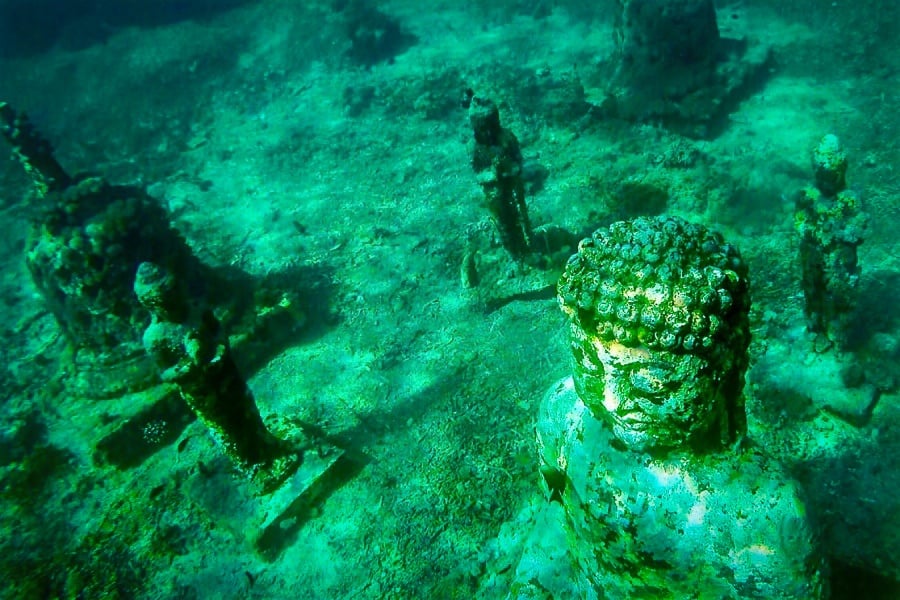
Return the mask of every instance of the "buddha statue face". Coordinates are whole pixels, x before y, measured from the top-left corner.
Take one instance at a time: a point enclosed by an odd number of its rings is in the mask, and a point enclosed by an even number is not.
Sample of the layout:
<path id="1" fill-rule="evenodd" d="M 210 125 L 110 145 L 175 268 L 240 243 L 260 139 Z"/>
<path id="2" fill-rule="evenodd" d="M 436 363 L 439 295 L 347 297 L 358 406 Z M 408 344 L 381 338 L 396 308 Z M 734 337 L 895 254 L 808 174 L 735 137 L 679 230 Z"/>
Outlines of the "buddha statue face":
<path id="1" fill-rule="evenodd" d="M 607 422 L 620 443 L 637 450 L 686 447 L 697 449 L 721 446 L 741 434 L 745 420 L 741 396 L 749 339 L 746 269 L 735 249 L 704 228 L 679 219 L 662 217 L 620 222 L 582 242 L 577 253 L 570 261 L 558 287 L 561 309 L 569 317 L 571 345 L 575 359 L 575 391 L 594 417 Z"/>
<path id="2" fill-rule="evenodd" d="M 676 447 L 689 444 L 706 435 L 716 433 L 727 405 L 720 389 L 723 379 L 715 376 L 708 362 L 699 357 L 640 346 L 630 347 L 616 341 L 603 341 L 596 337 L 585 338 L 576 354 L 578 360 L 575 379 L 576 391 L 594 416 L 609 423 L 616 438 L 630 448 L 644 450 L 656 447 Z"/>

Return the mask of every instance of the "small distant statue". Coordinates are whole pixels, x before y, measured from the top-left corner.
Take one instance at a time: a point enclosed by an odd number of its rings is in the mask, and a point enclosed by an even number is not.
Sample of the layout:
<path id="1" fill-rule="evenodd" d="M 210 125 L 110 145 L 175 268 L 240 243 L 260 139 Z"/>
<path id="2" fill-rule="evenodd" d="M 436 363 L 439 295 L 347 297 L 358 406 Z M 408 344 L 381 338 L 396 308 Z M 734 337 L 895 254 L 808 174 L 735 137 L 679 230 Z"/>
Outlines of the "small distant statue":
<path id="1" fill-rule="evenodd" d="M 806 317 L 809 331 L 818 336 L 816 347 L 822 350 L 834 345 L 841 349 L 846 349 L 852 329 L 852 321 L 857 302 L 860 271 L 857 248 L 862 243 L 868 220 L 862 209 L 858 194 L 847 188 L 846 177 L 848 161 L 836 135 L 830 134 L 823 137 L 813 154 L 812 160 L 816 185 L 808 187 L 799 194 L 796 201 L 795 228 L 800 238 L 799 250 Z"/>

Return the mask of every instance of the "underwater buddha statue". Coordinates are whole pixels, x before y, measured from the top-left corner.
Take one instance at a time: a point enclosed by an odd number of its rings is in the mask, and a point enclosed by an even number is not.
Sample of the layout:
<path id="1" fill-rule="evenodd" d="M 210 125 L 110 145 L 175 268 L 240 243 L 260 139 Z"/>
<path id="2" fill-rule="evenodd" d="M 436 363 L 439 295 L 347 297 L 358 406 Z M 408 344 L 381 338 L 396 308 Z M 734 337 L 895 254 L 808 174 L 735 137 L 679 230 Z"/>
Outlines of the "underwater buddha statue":
<path id="1" fill-rule="evenodd" d="M 743 391 L 750 337 L 747 268 L 736 249 L 710 230 L 677 218 L 661 217 L 619 222 L 583 241 L 558 284 L 558 298 L 569 325 L 575 373 L 554 385 L 543 401 L 537 427 L 544 504 L 529 517 L 542 531 L 530 533 L 508 586 L 511 597 L 558 598 L 823 598 L 826 594 L 825 564 L 797 486 L 780 465 L 747 438 Z"/>

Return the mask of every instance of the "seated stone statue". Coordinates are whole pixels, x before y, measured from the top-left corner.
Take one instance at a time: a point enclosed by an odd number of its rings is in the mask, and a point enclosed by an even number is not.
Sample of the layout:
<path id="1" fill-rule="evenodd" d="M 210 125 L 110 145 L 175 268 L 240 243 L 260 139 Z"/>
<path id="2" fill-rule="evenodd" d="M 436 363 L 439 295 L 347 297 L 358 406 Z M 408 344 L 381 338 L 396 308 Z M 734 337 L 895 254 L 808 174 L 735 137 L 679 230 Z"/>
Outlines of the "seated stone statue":
<path id="1" fill-rule="evenodd" d="M 506 587 L 513 598 L 718 599 L 732 598 L 813 599 L 827 596 L 824 562 L 795 483 L 778 464 L 745 438 L 746 423 L 742 393 L 750 343 L 747 269 L 735 248 L 707 229 L 674 217 L 621 221 L 583 241 L 558 284 L 559 302 L 569 321 L 575 373 L 554 386 L 544 400 L 537 426 L 544 500 L 530 510 L 529 520 L 538 527 L 518 539 L 521 557 Z"/>

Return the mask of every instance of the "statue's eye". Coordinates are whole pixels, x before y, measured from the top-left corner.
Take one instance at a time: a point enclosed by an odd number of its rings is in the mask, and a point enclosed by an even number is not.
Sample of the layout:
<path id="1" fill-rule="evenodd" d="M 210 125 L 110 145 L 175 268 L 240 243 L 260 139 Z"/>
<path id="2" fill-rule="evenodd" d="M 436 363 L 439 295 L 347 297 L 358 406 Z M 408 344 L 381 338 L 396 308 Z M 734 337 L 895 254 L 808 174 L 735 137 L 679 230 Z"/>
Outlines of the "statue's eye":
<path id="1" fill-rule="evenodd" d="M 629 374 L 629 380 L 633 390 L 643 395 L 650 396 L 660 396 L 668 393 L 677 387 L 677 382 L 671 379 L 671 371 L 661 367 L 653 365 L 647 365 L 634 370 Z"/>

